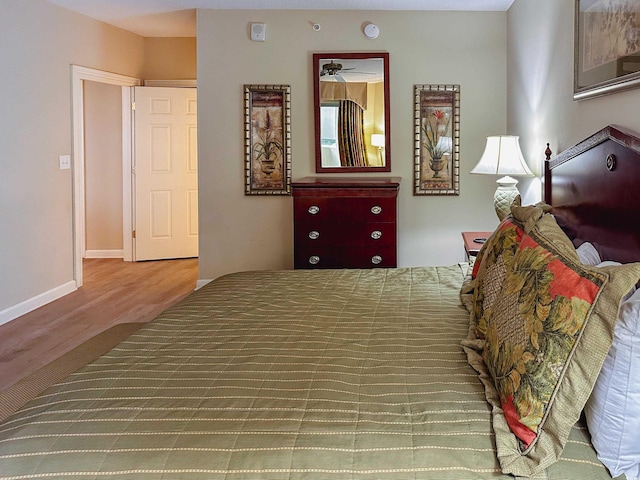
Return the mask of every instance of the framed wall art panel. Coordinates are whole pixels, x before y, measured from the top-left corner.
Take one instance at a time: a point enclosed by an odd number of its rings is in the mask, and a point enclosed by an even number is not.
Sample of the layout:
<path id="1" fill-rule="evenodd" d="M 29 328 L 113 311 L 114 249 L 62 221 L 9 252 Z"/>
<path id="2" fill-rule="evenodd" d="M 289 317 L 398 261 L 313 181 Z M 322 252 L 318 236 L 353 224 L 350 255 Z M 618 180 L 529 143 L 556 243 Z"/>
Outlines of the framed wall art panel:
<path id="1" fill-rule="evenodd" d="M 574 81 L 574 100 L 582 100 L 640 86 L 640 0 L 575 0 Z"/>
<path id="2" fill-rule="evenodd" d="M 245 113 L 245 195 L 289 195 L 291 179 L 290 100 L 290 85 L 244 85 Z"/>
<path id="3" fill-rule="evenodd" d="M 414 85 L 414 134 L 415 142 L 414 181 L 414 195 L 459 195 L 460 168 L 459 163 L 460 129 L 460 85 Z"/>

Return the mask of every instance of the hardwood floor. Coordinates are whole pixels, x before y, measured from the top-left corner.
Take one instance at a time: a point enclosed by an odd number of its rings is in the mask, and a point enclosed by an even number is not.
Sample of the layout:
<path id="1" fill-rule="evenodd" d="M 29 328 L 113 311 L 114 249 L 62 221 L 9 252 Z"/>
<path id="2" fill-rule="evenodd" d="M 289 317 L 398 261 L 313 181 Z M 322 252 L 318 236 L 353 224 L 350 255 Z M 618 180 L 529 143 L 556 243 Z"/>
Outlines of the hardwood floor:
<path id="1" fill-rule="evenodd" d="M 119 323 L 138 322 L 148 322 L 169 306 L 177 302 L 195 289 L 198 269 L 198 259 L 186 259 L 140 262 L 125 262 L 120 259 L 84 259 L 84 284 L 80 289 L 40 308 L 0 326 L 0 391 L 3 391 L 23 378 L 99 333 Z"/>

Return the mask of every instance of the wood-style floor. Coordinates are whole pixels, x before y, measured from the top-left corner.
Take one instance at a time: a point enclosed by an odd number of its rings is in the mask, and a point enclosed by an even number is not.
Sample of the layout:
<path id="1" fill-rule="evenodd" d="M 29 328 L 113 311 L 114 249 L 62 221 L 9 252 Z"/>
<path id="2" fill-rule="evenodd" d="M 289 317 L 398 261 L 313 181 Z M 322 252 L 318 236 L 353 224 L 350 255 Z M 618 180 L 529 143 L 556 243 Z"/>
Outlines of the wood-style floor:
<path id="1" fill-rule="evenodd" d="M 125 262 L 120 259 L 85 259 L 83 267 L 84 281 L 80 289 L 40 308 L 0 326 L 0 392 L 99 333 L 119 323 L 138 322 L 147 322 L 194 290 L 196 285 L 198 268 L 198 259 L 186 259 L 140 262 Z"/>

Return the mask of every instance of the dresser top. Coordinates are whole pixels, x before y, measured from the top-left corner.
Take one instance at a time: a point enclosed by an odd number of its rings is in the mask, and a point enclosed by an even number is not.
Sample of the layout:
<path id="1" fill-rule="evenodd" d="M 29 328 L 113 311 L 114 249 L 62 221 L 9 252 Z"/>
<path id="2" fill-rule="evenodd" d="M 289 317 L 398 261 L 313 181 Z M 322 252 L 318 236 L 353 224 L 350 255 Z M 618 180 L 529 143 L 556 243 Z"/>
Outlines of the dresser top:
<path id="1" fill-rule="evenodd" d="M 292 182 L 292 187 L 303 188 L 315 187 L 360 188 L 370 187 L 381 188 L 398 188 L 402 177 L 335 177 L 313 176 L 308 176 Z"/>

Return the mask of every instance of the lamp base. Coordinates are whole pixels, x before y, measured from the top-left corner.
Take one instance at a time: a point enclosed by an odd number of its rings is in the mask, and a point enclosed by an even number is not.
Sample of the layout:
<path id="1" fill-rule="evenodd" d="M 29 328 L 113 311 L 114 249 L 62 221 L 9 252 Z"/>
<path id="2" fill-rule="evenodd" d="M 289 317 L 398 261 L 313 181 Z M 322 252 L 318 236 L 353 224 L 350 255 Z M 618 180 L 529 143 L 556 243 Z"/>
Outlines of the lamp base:
<path id="1" fill-rule="evenodd" d="M 521 198 L 518 190 L 516 186 L 518 182 L 517 180 L 509 176 L 505 176 L 497 180 L 498 187 L 494 195 L 494 205 L 496 213 L 500 221 L 510 214 L 510 208 L 512 204 L 521 205 Z"/>

